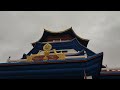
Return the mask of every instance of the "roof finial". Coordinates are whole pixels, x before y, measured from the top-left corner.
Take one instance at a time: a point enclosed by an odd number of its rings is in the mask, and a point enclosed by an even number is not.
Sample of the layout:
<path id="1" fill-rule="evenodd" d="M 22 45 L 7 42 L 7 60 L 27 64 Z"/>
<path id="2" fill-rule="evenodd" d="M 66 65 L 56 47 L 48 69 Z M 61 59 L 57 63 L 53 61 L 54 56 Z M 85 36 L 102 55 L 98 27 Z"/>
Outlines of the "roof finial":
<path id="1" fill-rule="evenodd" d="M 11 56 L 9 56 L 9 59 L 8 57 L 7 62 L 11 62 L 10 61 Z"/>

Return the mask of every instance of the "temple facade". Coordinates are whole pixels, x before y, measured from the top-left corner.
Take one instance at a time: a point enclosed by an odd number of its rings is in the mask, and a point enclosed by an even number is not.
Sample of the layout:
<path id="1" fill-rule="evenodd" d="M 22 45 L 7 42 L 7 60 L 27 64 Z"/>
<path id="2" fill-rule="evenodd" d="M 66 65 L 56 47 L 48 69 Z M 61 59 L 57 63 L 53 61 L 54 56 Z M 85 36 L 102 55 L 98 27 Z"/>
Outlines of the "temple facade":
<path id="1" fill-rule="evenodd" d="M 32 43 L 33 48 L 27 53 L 25 55 L 24 53 L 22 58 L 18 60 L 10 60 L 6 63 L 4 63 L 0 64 L 0 78 L 3 79 L 87 79 L 88 77 L 92 79 L 100 79 L 101 75 L 101 72 L 103 67 L 106 68 L 106 67 L 102 65 L 103 57 L 103 52 L 97 53 L 91 50 L 87 47 L 89 40 L 78 36 L 71 27 L 71 28 L 65 30 L 60 32 L 54 32 L 44 29 L 44 31 L 42 37 L 37 41 Z"/>

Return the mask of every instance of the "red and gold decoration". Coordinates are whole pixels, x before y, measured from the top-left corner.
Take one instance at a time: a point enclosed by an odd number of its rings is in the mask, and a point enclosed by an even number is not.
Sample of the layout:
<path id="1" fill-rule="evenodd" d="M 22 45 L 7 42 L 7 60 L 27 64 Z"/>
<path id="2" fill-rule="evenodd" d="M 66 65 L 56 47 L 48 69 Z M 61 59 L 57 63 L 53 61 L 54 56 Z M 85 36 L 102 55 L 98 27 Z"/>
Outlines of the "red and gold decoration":
<path id="1" fill-rule="evenodd" d="M 43 46 L 44 54 L 45 55 L 40 55 L 40 53 L 29 55 L 31 56 L 27 56 L 27 61 L 31 62 L 35 61 L 44 60 L 65 60 L 65 54 L 61 52 L 59 53 L 56 52 L 56 49 L 53 49 L 54 53 L 53 55 L 50 55 L 50 50 L 52 49 L 52 45 L 48 43 L 47 43 Z"/>

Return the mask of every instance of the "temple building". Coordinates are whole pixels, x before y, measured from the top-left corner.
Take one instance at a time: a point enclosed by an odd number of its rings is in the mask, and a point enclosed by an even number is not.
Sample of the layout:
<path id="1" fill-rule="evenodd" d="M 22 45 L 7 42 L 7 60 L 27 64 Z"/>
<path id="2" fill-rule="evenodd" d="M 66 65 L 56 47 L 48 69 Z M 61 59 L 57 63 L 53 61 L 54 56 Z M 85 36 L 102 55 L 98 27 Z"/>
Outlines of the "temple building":
<path id="1" fill-rule="evenodd" d="M 6 63 L 1 63 L 0 66 L 0 79 L 88 79 L 86 78 L 97 79 L 104 78 L 105 73 L 102 71 L 105 71 L 106 68 L 107 67 L 102 65 L 103 57 L 103 52 L 97 53 L 96 53 L 88 48 L 87 46 L 89 42 L 89 40 L 78 36 L 71 27 L 63 31 L 59 32 L 54 32 L 44 29 L 44 31 L 42 37 L 37 41 L 32 43 L 33 48 L 28 52 L 21 57 L 21 59 L 17 60 L 8 60 L 8 62 Z"/>

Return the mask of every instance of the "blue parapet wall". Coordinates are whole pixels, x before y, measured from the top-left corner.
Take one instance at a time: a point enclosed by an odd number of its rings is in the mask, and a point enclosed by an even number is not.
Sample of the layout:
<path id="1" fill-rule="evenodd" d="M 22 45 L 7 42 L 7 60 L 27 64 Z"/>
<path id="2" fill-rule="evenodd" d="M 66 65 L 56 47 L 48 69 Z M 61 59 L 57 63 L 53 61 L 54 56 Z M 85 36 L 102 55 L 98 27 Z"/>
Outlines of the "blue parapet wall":
<path id="1" fill-rule="evenodd" d="M 120 79 L 120 71 L 101 71 L 100 76 L 99 78 L 102 79 Z"/>
<path id="2" fill-rule="evenodd" d="M 42 64 L 38 63 L 6 63 L 0 64 L 0 79 L 83 79 L 84 75 L 84 69 L 86 73 L 86 75 L 88 75 L 93 76 L 93 80 L 95 78 L 99 78 L 100 73 L 102 65 L 102 63 L 103 53 L 99 53 L 101 54 L 97 54 L 90 57 L 86 59 L 88 61 L 84 62 L 80 62 L 80 60 L 72 61 L 61 61 L 57 60 L 53 61 L 46 61 L 43 63 Z M 59 63 L 54 63 L 55 61 Z M 44 63 L 47 62 L 49 63 Z M 53 63 L 50 63 L 51 62 Z"/>

